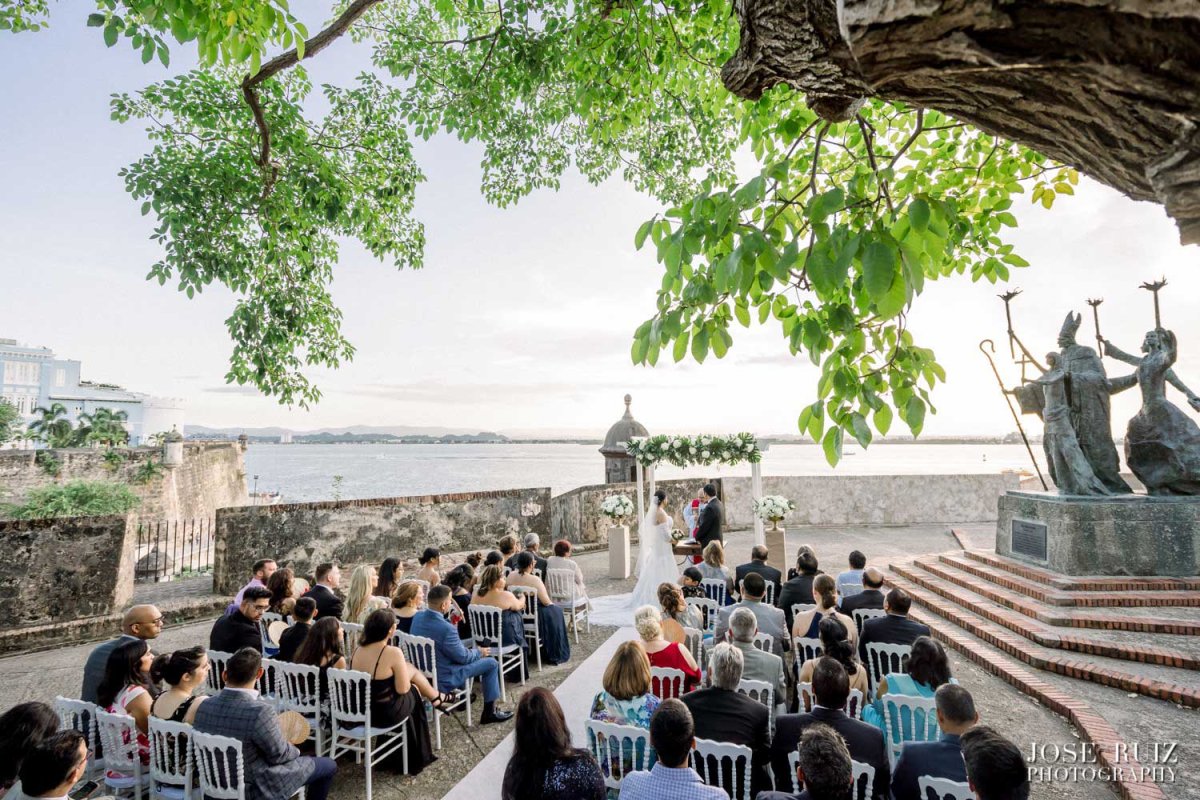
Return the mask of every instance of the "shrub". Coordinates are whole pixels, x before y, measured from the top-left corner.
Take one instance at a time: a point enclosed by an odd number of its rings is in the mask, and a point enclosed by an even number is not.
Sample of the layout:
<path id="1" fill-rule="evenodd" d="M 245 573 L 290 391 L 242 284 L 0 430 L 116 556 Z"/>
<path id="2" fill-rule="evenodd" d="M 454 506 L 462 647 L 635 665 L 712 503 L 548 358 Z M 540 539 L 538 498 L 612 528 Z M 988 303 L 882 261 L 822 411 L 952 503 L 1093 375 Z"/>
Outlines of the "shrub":
<path id="1" fill-rule="evenodd" d="M 72 481 L 65 484 L 42 487 L 32 491 L 24 503 L 9 509 L 10 516 L 21 519 L 39 519 L 43 518 L 124 514 L 138 506 L 141 500 L 124 484 L 104 482 Z"/>

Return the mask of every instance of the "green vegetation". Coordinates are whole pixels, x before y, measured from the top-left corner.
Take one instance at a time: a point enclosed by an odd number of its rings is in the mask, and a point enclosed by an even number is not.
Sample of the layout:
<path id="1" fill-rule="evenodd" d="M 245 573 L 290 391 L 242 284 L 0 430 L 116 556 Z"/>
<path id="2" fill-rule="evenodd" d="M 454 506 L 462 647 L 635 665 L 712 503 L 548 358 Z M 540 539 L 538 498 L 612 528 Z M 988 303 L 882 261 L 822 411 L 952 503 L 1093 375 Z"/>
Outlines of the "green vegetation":
<path id="1" fill-rule="evenodd" d="M 106 466 L 110 471 L 115 472 L 128 460 L 128 454 L 121 450 L 109 448 L 104 452 L 103 457 Z"/>
<path id="2" fill-rule="evenodd" d="M 60 460 L 51 452 L 47 450 L 40 450 L 35 455 L 35 463 L 48 475 L 52 477 L 58 477 L 61 473 L 62 464 Z"/>
<path id="3" fill-rule="evenodd" d="M 869 100 L 845 121 L 824 121 L 792 90 L 779 85 L 752 103 L 731 95 L 720 81 L 720 67 L 736 50 L 739 31 L 728 0 L 585 4 L 561 0 L 429 0 L 411 3 L 359 0 L 332 6 L 338 17 L 311 39 L 280 0 L 99 0 L 87 23 L 100 28 L 109 47 L 124 39 L 146 60 L 169 61 L 168 41 L 195 43 L 203 67 L 113 99 L 113 119 L 144 121 L 153 149 L 122 172 L 129 193 L 158 221 L 153 237 L 165 251 L 148 276 L 192 296 L 218 281 L 238 297 L 226 324 L 234 345 L 227 379 L 304 407 L 321 396 L 305 373 L 312 366 L 336 367 L 354 355 L 329 291 L 342 237 L 357 238 L 371 253 L 400 267 L 421 267 L 425 233 L 412 211 L 421 175 L 409 139 L 447 132 L 484 147 L 482 194 L 491 202 L 508 206 L 539 187 L 554 189 L 571 166 L 595 184 L 617 174 L 661 202 L 664 210 L 632 235 L 638 249 L 650 245 L 662 269 L 658 296 L 632 341 L 632 360 L 653 366 L 667 349 L 674 360 L 725 357 L 738 326 L 776 325 L 788 351 L 822 367 L 814 398 L 799 414 L 798 425 L 836 463 L 847 433 L 865 446 L 900 419 L 915 435 L 933 408 L 929 391 L 946 376 L 933 351 L 915 341 L 906 323 L 926 281 L 960 275 L 996 282 L 1026 263 L 1005 240 L 1019 193 L 1047 208 L 1076 184 L 1076 172 L 940 114 Z M 348 86 L 321 86 L 320 114 L 305 110 L 314 90 L 301 63 L 345 35 L 370 49 L 373 68 Z M 33 29 L 45 18 L 45 2 L 0 0 L 0 28 Z"/>
<path id="4" fill-rule="evenodd" d="M 43 518 L 123 514 L 135 508 L 141 501 L 125 484 L 101 482 L 72 481 L 65 484 L 42 487 L 31 491 L 26 502 L 18 506 L 9 506 L 4 509 L 5 515 L 19 519 L 39 519 Z"/>
<path id="5" fill-rule="evenodd" d="M 5 400 L 0 399 L 0 446 L 17 439 L 20 437 L 20 415 L 15 406 Z"/>
<path id="6" fill-rule="evenodd" d="M 39 441 L 51 448 L 63 448 L 72 446 L 74 438 L 74 431 L 70 421 L 66 418 L 68 409 L 61 403 L 56 402 L 47 407 L 36 407 L 33 413 L 38 417 L 28 425 L 28 433 L 35 441 Z"/>
<path id="7" fill-rule="evenodd" d="M 161 476 L 165 469 L 152 458 L 148 458 L 135 470 L 134 479 L 138 484 L 147 484 Z"/>

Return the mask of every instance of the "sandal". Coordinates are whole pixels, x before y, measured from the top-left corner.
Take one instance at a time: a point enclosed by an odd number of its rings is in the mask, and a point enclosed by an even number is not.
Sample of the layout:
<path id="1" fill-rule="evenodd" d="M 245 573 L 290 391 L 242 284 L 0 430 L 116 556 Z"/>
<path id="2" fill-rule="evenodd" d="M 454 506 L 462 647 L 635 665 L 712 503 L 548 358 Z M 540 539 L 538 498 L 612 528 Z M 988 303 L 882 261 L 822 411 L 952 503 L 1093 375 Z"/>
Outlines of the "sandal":
<path id="1" fill-rule="evenodd" d="M 431 705 L 434 709 L 440 709 L 452 705 L 458 701 L 459 697 L 457 691 L 448 693 L 439 693 L 438 697 L 429 701 Z"/>

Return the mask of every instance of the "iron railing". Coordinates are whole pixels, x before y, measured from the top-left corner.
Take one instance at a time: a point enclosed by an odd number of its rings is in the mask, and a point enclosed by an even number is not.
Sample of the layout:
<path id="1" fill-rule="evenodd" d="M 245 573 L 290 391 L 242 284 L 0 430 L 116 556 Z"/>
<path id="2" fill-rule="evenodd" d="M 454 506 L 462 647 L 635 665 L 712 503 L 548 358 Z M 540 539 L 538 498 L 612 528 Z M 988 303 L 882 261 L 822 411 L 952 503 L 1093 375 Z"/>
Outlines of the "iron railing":
<path id="1" fill-rule="evenodd" d="M 210 518 L 175 520 L 139 523 L 135 582 L 154 582 L 171 580 L 176 577 L 208 573 L 212 570 L 214 546 L 215 519 Z"/>

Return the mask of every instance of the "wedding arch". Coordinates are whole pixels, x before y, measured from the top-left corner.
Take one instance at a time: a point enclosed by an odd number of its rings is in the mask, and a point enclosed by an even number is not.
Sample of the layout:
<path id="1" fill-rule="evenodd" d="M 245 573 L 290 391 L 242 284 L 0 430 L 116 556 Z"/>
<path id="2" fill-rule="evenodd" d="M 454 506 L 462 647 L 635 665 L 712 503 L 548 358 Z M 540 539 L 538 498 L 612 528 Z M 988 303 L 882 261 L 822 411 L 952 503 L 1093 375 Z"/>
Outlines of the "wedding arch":
<path id="1" fill-rule="evenodd" d="M 764 448 L 752 433 L 742 432 L 723 436 L 703 434 L 692 436 L 679 436 L 661 435 L 633 438 L 626 443 L 626 450 L 636 462 L 638 523 L 645 518 L 645 508 L 656 489 L 654 471 L 657 465 L 665 462 L 677 467 L 721 465 L 732 466 L 747 462 L 751 464 L 752 497 L 762 497 L 761 461 Z M 754 539 L 756 544 L 765 544 L 763 520 L 756 514 L 754 518 Z"/>

